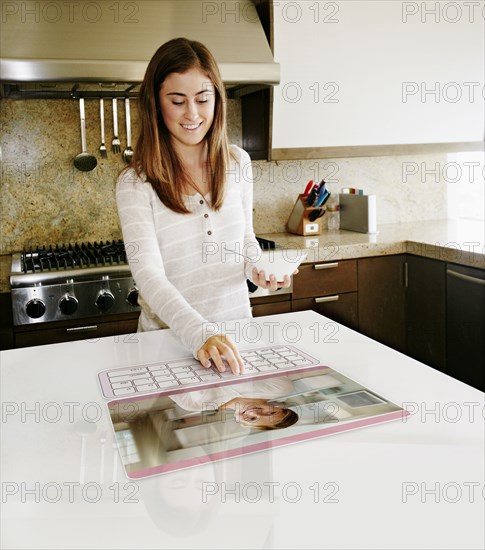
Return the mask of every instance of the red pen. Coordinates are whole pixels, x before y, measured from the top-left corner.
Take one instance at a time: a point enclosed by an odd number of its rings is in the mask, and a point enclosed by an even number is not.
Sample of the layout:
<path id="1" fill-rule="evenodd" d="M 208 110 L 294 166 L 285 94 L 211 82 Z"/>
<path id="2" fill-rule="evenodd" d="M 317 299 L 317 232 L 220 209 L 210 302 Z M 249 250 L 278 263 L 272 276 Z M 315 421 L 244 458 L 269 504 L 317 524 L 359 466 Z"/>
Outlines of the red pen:
<path id="1" fill-rule="evenodd" d="M 312 180 L 310 180 L 307 185 L 304 192 L 303 196 L 305 197 L 308 196 L 308 195 L 315 184 L 316 183 Z"/>

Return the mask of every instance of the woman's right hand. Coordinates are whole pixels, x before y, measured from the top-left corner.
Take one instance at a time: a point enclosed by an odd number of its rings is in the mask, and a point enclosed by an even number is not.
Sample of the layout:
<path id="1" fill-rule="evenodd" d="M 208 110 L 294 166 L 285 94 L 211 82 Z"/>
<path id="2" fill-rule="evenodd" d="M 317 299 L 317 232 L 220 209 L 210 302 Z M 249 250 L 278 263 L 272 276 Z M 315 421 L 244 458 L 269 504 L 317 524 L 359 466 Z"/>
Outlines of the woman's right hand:
<path id="1" fill-rule="evenodd" d="M 233 374 L 243 374 L 244 370 L 244 363 L 240 356 L 236 346 L 229 337 L 223 334 L 210 336 L 197 352 L 197 358 L 205 368 L 211 368 L 211 358 L 219 372 L 223 372 L 227 369 L 221 356 L 224 356 L 225 361 L 229 366 Z"/>

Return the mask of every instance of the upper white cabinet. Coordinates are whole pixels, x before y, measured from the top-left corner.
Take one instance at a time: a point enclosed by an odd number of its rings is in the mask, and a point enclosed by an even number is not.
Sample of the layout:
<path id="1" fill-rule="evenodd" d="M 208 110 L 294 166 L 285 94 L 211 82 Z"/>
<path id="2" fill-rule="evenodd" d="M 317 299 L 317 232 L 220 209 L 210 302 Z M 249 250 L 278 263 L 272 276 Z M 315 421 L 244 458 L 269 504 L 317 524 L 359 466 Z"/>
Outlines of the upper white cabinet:
<path id="1" fill-rule="evenodd" d="M 484 142 L 485 1 L 422 2 L 412 1 L 300 1 L 274 0 L 274 55 L 281 68 L 281 83 L 273 89 L 272 158 L 292 158 L 298 158 L 298 150 L 302 151 L 301 157 L 319 157 L 323 148 L 390 146 L 405 144 L 440 144 Z"/>

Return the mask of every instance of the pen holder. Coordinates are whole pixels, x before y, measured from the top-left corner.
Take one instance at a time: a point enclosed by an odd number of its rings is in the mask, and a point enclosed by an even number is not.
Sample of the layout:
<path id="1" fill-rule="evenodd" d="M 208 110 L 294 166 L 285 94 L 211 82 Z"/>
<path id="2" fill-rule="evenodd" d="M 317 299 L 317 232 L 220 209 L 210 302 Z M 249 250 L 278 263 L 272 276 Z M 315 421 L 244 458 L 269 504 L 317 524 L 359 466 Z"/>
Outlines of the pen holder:
<path id="1" fill-rule="evenodd" d="M 290 233 L 304 236 L 311 235 L 319 235 L 321 231 L 321 217 L 320 217 L 313 221 L 309 219 L 311 213 L 317 210 L 321 210 L 326 211 L 321 207 L 310 207 L 306 206 L 306 198 L 304 195 L 300 194 L 294 206 L 287 223 L 287 228 Z"/>

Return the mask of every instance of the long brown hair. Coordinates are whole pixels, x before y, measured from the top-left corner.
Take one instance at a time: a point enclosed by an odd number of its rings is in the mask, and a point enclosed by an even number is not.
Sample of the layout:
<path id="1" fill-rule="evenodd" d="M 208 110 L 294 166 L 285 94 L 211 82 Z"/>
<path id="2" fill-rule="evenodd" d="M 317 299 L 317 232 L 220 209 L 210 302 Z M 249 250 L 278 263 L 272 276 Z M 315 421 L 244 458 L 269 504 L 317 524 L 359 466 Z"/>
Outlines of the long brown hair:
<path id="1" fill-rule="evenodd" d="M 172 73 L 183 73 L 195 67 L 205 73 L 212 83 L 215 91 L 215 107 L 213 123 L 205 137 L 208 153 L 208 174 L 212 208 L 218 210 L 223 204 L 225 182 L 229 164 L 229 149 L 226 125 L 226 98 L 225 91 L 217 64 L 211 52 L 200 42 L 177 37 L 165 43 L 156 51 L 148 65 L 139 93 L 140 132 L 132 163 L 138 175 L 145 175 L 160 199 L 165 206 L 176 213 L 190 213 L 184 203 L 183 192 L 185 186 L 192 183 L 180 159 L 171 143 L 170 135 L 164 123 L 161 112 L 159 95 L 160 87 L 167 76 Z"/>

